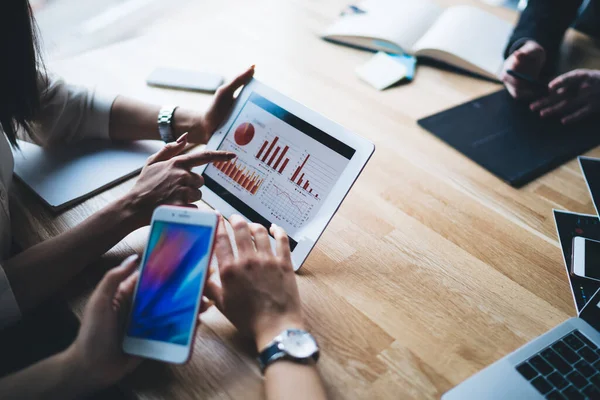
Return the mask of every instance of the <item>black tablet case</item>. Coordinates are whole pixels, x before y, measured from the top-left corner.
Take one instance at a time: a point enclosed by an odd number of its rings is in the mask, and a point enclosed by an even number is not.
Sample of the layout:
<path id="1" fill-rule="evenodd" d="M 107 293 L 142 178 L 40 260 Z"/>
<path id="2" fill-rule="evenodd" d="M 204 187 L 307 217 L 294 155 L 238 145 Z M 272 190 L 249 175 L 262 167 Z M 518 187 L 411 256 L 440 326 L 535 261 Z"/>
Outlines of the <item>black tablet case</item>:
<path id="1" fill-rule="evenodd" d="M 417 121 L 421 126 L 497 176 L 516 187 L 520 187 L 532 181 L 538 177 L 600 144 L 600 123 L 597 119 L 585 123 L 563 126 L 558 119 L 541 120 L 537 114 L 530 111 L 527 104 L 513 100 L 505 89 Z"/>

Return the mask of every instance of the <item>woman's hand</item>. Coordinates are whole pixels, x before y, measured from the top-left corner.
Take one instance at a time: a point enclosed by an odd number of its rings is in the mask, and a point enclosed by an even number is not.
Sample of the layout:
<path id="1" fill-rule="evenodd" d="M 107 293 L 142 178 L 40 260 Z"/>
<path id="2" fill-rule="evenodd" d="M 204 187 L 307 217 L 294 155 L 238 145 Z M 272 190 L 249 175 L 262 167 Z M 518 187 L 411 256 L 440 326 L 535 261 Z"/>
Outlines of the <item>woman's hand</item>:
<path id="1" fill-rule="evenodd" d="M 212 162 L 228 161 L 236 157 L 235 153 L 219 151 L 212 151 L 196 152 L 180 155 L 187 143 L 187 134 L 183 134 L 176 142 L 167 144 L 164 148 L 149 158 L 135 185 L 125 199 L 126 206 L 134 212 L 135 229 L 148 224 L 155 208 L 160 205 L 167 204 L 183 206 L 188 206 L 201 199 L 202 195 L 199 189 L 204 183 L 203 177 L 191 171 L 194 167 Z"/>
<path id="2" fill-rule="evenodd" d="M 113 269 L 106 274 L 92 295 L 86 307 L 79 334 L 75 341 L 66 352 L 67 356 L 77 375 L 72 379 L 80 379 L 90 391 L 94 391 L 112 385 L 131 372 L 140 364 L 142 359 L 127 355 L 122 351 L 122 343 L 123 333 L 138 275 L 137 268 L 137 256 L 130 256 L 118 267 Z"/>
<path id="3" fill-rule="evenodd" d="M 220 87 L 216 92 L 211 105 L 204 115 L 201 115 L 188 109 L 177 109 L 174 118 L 176 131 L 185 132 L 189 133 L 188 139 L 190 143 L 206 144 L 216 130 L 228 116 L 235 100 L 234 95 L 237 90 L 248 83 L 252 78 L 254 74 L 254 65 L 247 70 L 228 83 Z M 181 127 L 177 126 L 181 123 Z"/>
<path id="4" fill-rule="evenodd" d="M 562 75 L 550 82 L 549 87 L 550 95 L 535 102 L 530 105 L 531 110 L 538 113 L 543 118 L 559 117 L 563 125 L 569 124 L 600 115 L 600 71 L 587 69 L 578 69 Z"/>
<path id="5" fill-rule="evenodd" d="M 284 330 L 293 328 L 304 329 L 302 309 L 295 276 L 292 264 L 288 237 L 282 228 L 273 225 L 270 230 L 277 242 L 276 255 L 272 250 L 267 230 L 263 226 L 256 224 L 248 224 L 241 216 L 231 216 L 231 222 L 235 235 L 238 252 L 236 259 L 222 219 L 220 223 L 215 246 L 215 253 L 218 260 L 222 289 L 213 282 L 208 280 L 206 294 L 235 326 L 243 334 L 249 335 L 256 340 L 257 350 L 261 350 L 275 337 Z"/>
<path id="6" fill-rule="evenodd" d="M 520 99 L 532 98 L 536 96 L 535 88 L 531 87 L 528 83 L 509 75 L 506 71 L 511 70 L 530 76 L 535 79 L 538 79 L 546 61 L 546 51 L 536 41 L 528 40 L 525 44 L 511 54 L 506 60 L 504 64 L 503 71 L 500 78 L 513 98 Z"/>

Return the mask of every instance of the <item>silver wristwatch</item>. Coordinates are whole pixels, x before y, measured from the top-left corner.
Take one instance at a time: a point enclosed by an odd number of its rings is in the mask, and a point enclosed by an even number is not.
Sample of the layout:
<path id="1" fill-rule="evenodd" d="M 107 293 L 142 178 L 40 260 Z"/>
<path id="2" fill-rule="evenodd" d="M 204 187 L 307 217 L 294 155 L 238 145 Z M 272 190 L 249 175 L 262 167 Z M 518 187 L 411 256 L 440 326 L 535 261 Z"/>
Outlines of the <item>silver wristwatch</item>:
<path id="1" fill-rule="evenodd" d="M 160 136 L 162 140 L 166 143 L 172 142 L 176 140 L 172 127 L 173 117 L 175 111 L 178 106 L 174 105 L 168 105 L 161 108 L 158 115 L 158 127 Z"/>
<path id="2" fill-rule="evenodd" d="M 292 361 L 297 363 L 306 364 L 312 361 L 314 362 L 318 361 L 320 351 L 317 342 L 311 334 L 305 331 L 297 329 L 289 329 L 284 331 L 280 334 L 264 349 L 259 354 L 258 359 L 262 373 L 271 364 L 276 361 L 282 359 Z"/>

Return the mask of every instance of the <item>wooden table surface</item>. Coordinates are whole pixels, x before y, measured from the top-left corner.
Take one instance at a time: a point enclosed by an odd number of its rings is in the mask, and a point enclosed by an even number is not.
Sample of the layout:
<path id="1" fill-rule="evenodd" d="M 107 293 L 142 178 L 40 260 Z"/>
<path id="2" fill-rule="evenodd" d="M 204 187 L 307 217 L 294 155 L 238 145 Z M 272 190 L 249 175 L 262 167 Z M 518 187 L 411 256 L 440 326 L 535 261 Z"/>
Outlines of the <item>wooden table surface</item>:
<path id="1" fill-rule="evenodd" d="M 154 67 L 168 65 L 217 71 L 229 77 L 256 63 L 257 78 L 376 143 L 377 151 L 297 276 L 309 328 L 323 347 L 319 367 L 331 398 L 436 398 L 474 373 L 576 313 L 561 256 L 552 215 L 552 208 L 593 213 L 593 206 L 575 160 L 517 191 L 417 126 L 417 119 L 499 89 L 499 85 L 420 65 L 414 82 L 379 92 L 358 80 L 353 69 L 372 57 L 369 53 L 327 43 L 317 37 L 337 16 L 347 0 L 224 0 L 197 2 L 176 9 L 147 29 L 146 36 L 69 59 L 50 62 L 51 68 L 73 82 L 96 84 L 101 88 L 159 103 L 177 103 L 205 109 L 211 96 L 150 88 L 143 81 Z M 191 362 L 182 368 L 148 362 L 121 384 L 145 399 L 263 398 L 262 378 L 250 347 L 220 313 L 213 309 L 204 315 Z M 26 247 L 69 229 L 131 188 L 132 179 L 58 216 L 49 212 L 25 189 L 16 184 L 12 205 L 16 241 Z M 103 270 L 134 251 L 142 252 L 148 228 L 130 235 L 62 292 L 78 313 Z M 600 51 L 584 36 L 570 33 L 566 51 L 575 65 L 600 60 Z M 477 4 L 513 22 L 516 17 L 510 10 L 487 8 L 474 1 L 439 1 L 445 5 L 461 3 Z M 600 156 L 598 148 L 588 155 Z"/>

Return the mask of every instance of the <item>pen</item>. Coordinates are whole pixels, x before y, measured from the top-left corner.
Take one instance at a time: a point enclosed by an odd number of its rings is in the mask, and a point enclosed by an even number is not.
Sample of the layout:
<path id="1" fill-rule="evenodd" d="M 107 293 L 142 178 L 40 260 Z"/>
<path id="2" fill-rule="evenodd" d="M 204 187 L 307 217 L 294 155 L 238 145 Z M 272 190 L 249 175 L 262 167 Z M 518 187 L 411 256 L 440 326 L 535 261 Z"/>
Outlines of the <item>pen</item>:
<path id="1" fill-rule="evenodd" d="M 341 14 L 342 16 L 352 14 L 365 14 L 366 12 L 365 10 L 355 5 L 349 5 Z"/>
<path id="2" fill-rule="evenodd" d="M 531 85 L 538 89 L 547 90 L 547 86 L 538 80 L 526 74 L 520 73 L 510 69 L 509 68 L 506 72 L 513 77 L 526 82 Z"/>

